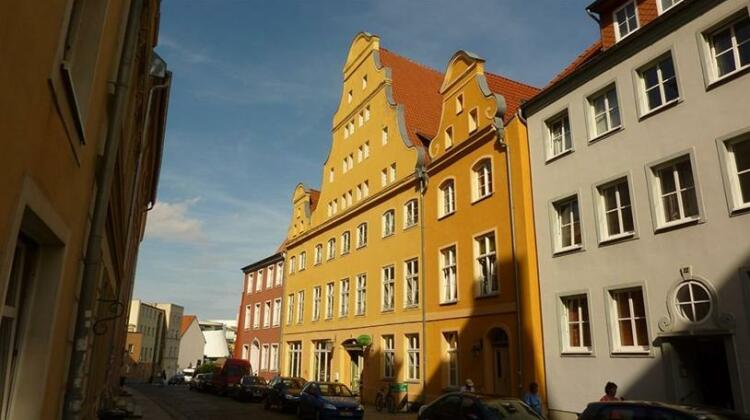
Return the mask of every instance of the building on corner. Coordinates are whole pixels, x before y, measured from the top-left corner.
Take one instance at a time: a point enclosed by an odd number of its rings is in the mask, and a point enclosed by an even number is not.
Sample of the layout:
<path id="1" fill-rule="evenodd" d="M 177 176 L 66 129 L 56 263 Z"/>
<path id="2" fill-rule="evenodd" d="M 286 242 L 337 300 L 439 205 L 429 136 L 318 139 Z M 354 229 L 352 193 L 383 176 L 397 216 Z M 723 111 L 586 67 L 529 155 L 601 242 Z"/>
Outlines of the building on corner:
<path id="1" fill-rule="evenodd" d="M 164 312 L 165 327 L 164 334 L 164 343 L 162 353 L 162 366 L 168 378 L 178 372 L 178 361 L 180 346 L 180 335 L 181 323 L 184 311 L 183 307 L 175 304 L 167 303 L 156 303 L 155 306 Z"/>
<path id="2" fill-rule="evenodd" d="M 180 371 L 187 368 L 195 368 L 203 363 L 204 357 L 204 348 L 206 344 L 206 340 L 200 328 L 198 318 L 193 315 L 184 315 L 181 320 L 179 347 L 178 360 L 178 367 Z"/>

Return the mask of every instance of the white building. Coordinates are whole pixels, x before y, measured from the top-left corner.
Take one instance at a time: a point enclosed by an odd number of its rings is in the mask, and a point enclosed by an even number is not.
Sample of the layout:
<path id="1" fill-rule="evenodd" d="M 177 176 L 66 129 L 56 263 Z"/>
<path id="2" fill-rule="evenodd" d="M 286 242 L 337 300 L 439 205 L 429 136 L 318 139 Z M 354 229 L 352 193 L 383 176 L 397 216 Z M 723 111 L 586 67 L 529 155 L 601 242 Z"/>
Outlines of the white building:
<path id="1" fill-rule="evenodd" d="M 180 370 L 187 368 L 194 368 L 202 363 L 204 358 L 204 349 L 206 344 L 206 340 L 200 328 L 198 320 L 194 315 L 187 315 L 182 317 L 181 322 L 179 346 L 178 366 Z"/>
<path id="2" fill-rule="evenodd" d="M 178 356 L 180 348 L 180 334 L 181 322 L 184 310 L 182 306 L 169 303 L 158 303 L 154 305 L 163 310 L 165 315 L 165 321 L 166 325 L 164 341 L 164 347 L 162 359 L 162 366 L 166 373 L 167 377 L 170 377 L 176 373 L 178 369 Z"/>
<path id="3" fill-rule="evenodd" d="M 237 328 L 238 324 L 237 319 L 232 320 L 210 320 L 207 322 L 219 323 L 224 325 L 226 338 L 227 343 L 230 354 L 234 354 L 234 347 L 236 340 L 237 332 Z"/>
<path id="4" fill-rule="evenodd" d="M 204 349 L 204 355 L 206 359 L 215 360 L 219 358 L 226 358 L 230 357 L 230 353 L 227 338 L 227 328 L 223 323 L 214 321 L 201 321 L 199 324 L 204 336 L 206 343 Z"/>
<path id="5" fill-rule="evenodd" d="M 603 394 L 606 381 L 614 381 L 625 398 L 730 406 L 745 412 L 750 408 L 750 337 L 748 303 L 750 296 L 750 24 L 748 0 L 616 0 L 596 0 L 588 9 L 601 23 L 602 40 L 583 54 L 563 75 L 522 108 L 527 119 L 532 173 L 549 405 L 552 417 L 571 417 Z"/>

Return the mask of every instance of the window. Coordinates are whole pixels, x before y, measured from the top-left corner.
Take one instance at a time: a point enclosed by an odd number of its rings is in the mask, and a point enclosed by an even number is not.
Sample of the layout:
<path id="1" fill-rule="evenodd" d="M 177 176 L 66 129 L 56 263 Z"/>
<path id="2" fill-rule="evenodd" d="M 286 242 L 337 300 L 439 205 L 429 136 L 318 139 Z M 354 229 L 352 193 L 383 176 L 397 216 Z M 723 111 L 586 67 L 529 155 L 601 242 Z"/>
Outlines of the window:
<path id="1" fill-rule="evenodd" d="M 555 238 L 556 252 L 562 252 L 574 249 L 579 249 L 582 245 L 582 239 L 578 203 L 577 197 L 572 198 L 555 203 L 554 207 L 556 214 Z"/>
<path id="2" fill-rule="evenodd" d="M 275 271 L 275 285 L 277 286 L 281 286 L 283 282 L 283 262 L 279 262 Z"/>
<path id="3" fill-rule="evenodd" d="M 358 148 L 357 155 L 357 161 L 358 163 L 362 161 L 363 159 L 363 146 L 359 146 Z"/>
<path id="4" fill-rule="evenodd" d="M 458 361 L 458 335 L 456 331 L 443 333 L 444 345 L 446 354 L 445 358 L 447 362 L 447 370 L 448 386 L 456 387 L 459 386 Z"/>
<path id="5" fill-rule="evenodd" d="M 381 311 L 390 311 L 394 309 L 395 293 L 394 266 L 387 266 L 382 269 L 382 294 Z"/>
<path id="6" fill-rule="evenodd" d="M 314 262 L 316 265 L 322 263 L 322 246 L 321 244 L 317 244 L 314 249 Z"/>
<path id="7" fill-rule="evenodd" d="M 250 325 L 251 319 L 251 305 L 247 305 L 245 306 L 244 317 L 244 329 L 249 329 L 251 324 Z"/>
<path id="8" fill-rule="evenodd" d="M 329 170 L 329 181 L 331 184 L 334 180 L 334 169 L 332 166 Z"/>
<path id="9" fill-rule="evenodd" d="M 268 370 L 269 366 L 269 345 L 267 344 L 263 344 L 261 351 L 261 370 Z"/>
<path id="10" fill-rule="evenodd" d="M 365 181 L 362 185 L 362 193 L 363 197 L 365 197 L 369 196 L 369 181 Z"/>
<path id="11" fill-rule="evenodd" d="M 649 344 L 643 295 L 641 287 L 632 289 L 616 290 L 610 292 L 611 302 L 612 319 L 615 325 L 613 327 L 615 352 L 644 352 L 649 350 Z"/>
<path id="12" fill-rule="evenodd" d="M 257 271 L 256 285 L 256 291 L 261 291 L 263 286 L 263 269 L 261 269 Z"/>
<path id="13" fill-rule="evenodd" d="M 332 319 L 334 311 L 334 284 L 335 283 L 331 282 L 326 285 L 326 319 Z"/>
<path id="14" fill-rule="evenodd" d="M 355 305 L 356 315 L 364 315 L 366 310 L 366 287 L 367 279 L 366 274 L 361 274 L 357 276 L 356 282 L 356 294 Z"/>
<path id="15" fill-rule="evenodd" d="M 700 322 L 704 320 L 710 315 L 712 307 L 711 295 L 706 287 L 698 281 L 694 280 L 687 280 L 678 286 L 675 296 L 675 303 L 681 316 L 691 322 Z"/>
<path id="16" fill-rule="evenodd" d="M 600 93 L 596 94 L 588 99 L 592 124 L 592 131 L 595 138 L 603 135 L 615 129 L 620 127 L 621 124 L 617 98 L 616 86 L 612 85 Z"/>
<path id="17" fill-rule="evenodd" d="M 493 186 L 491 160 L 489 159 L 484 159 L 477 163 L 472 170 L 473 172 L 474 196 L 474 200 L 478 200 L 488 196 L 492 193 Z"/>
<path id="18" fill-rule="evenodd" d="M 366 159 L 369 157 L 370 152 L 369 141 L 368 141 L 364 143 L 363 148 L 363 158 Z"/>
<path id="19" fill-rule="evenodd" d="M 272 371 L 278 371 L 279 361 L 279 359 L 278 344 L 272 344 L 270 347 L 270 365 L 269 369 Z"/>
<path id="20" fill-rule="evenodd" d="M 304 251 L 300 253 L 299 258 L 299 269 L 300 271 L 305 270 L 306 266 L 306 252 Z"/>
<path id="21" fill-rule="evenodd" d="M 419 305 L 419 263 L 418 259 L 411 259 L 404 263 L 405 290 L 404 303 L 404 307 L 413 307 Z"/>
<path id="22" fill-rule="evenodd" d="M 489 233 L 475 238 L 475 253 L 476 257 L 475 270 L 475 277 L 477 280 L 477 296 L 485 296 L 497 293 L 499 288 L 496 270 L 496 250 L 495 237 L 494 233 Z"/>
<path id="23" fill-rule="evenodd" d="M 634 224 L 629 191 L 628 183 L 627 179 L 623 178 L 612 183 L 598 187 L 600 203 L 600 228 L 603 240 L 608 240 L 632 236 L 634 232 Z"/>
<path id="24" fill-rule="evenodd" d="M 342 255 L 346 254 L 350 252 L 350 233 L 351 232 L 347 231 L 342 234 L 341 239 L 341 253 Z"/>
<path id="25" fill-rule="evenodd" d="M 382 216 L 382 236 L 385 237 L 392 235 L 395 231 L 395 210 L 387 210 Z"/>
<path id="26" fill-rule="evenodd" d="M 478 126 L 478 110 L 477 108 L 473 108 L 473 109 L 469 111 L 468 120 L 468 127 L 469 133 L 472 133 L 477 130 Z"/>
<path id="27" fill-rule="evenodd" d="M 338 204 L 337 200 L 334 200 L 332 203 L 332 209 L 334 216 L 338 211 Z"/>
<path id="28" fill-rule="evenodd" d="M 314 347 L 313 372 L 315 381 L 327 382 L 331 380 L 331 372 L 330 372 L 332 356 L 332 349 L 331 342 L 327 341 L 314 341 Z"/>
<path id="29" fill-rule="evenodd" d="M 348 170 L 352 170 L 353 168 L 354 159 L 353 157 L 353 153 L 351 153 L 347 156 L 347 160 Z"/>
<path id="30" fill-rule="evenodd" d="M 656 178 L 657 202 L 659 223 L 662 227 L 698 219 L 699 215 L 698 203 L 690 158 L 686 156 L 654 168 L 653 172 Z"/>
<path id="31" fill-rule="evenodd" d="M 363 90 L 367 88 L 367 85 L 368 79 L 367 75 L 363 75 L 362 78 L 362 88 Z"/>
<path id="32" fill-rule="evenodd" d="M 319 319 L 320 317 L 321 291 L 321 286 L 317 286 L 313 288 L 313 299 L 312 316 L 312 320 L 315 321 Z"/>
<path id="33" fill-rule="evenodd" d="M 395 341 L 393 335 L 382 335 L 383 355 L 383 378 L 393 378 L 395 375 Z"/>
<path id="34" fill-rule="evenodd" d="M 358 202 L 362 197 L 362 189 L 361 184 L 358 184 L 355 189 L 356 195 L 355 197 Z"/>
<path id="35" fill-rule="evenodd" d="M 275 298 L 273 304 L 273 313 L 272 322 L 273 326 L 280 326 L 281 308 L 282 303 L 281 298 Z"/>
<path id="36" fill-rule="evenodd" d="M 444 145 L 445 149 L 452 147 L 453 143 L 453 128 L 452 126 L 445 128 L 444 141 Z"/>
<path id="37" fill-rule="evenodd" d="M 381 186 L 384 187 L 387 185 L 388 181 L 388 175 L 387 168 L 385 168 L 381 170 L 380 178 L 381 176 Z"/>
<path id="38" fill-rule="evenodd" d="M 302 291 L 297 292 L 297 323 L 300 324 L 303 322 L 304 306 L 304 290 Z"/>
<path id="39" fill-rule="evenodd" d="M 714 78 L 720 79 L 735 73 L 744 68 L 750 66 L 750 20 L 746 13 L 743 17 L 726 25 L 715 31 L 708 36 L 713 66 Z"/>
<path id="40" fill-rule="evenodd" d="M 330 260 L 334 258 L 335 257 L 336 249 L 336 242 L 334 238 L 332 238 L 328 240 L 327 247 L 327 258 Z"/>
<path id="41" fill-rule="evenodd" d="M 642 85 L 643 104 L 645 111 L 651 111 L 673 102 L 679 98 L 679 93 L 673 61 L 671 54 L 661 58 L 654 63 L 640 70 L 639 73 Z"/>
<path id="42" fill-rule="evenodd" d="M 302 344 L 299 340 L 295 342 L 291 342 L 288 344 L 289 352 L 289 366 L 288 370 L 291 377 L 300 377 L 301 373 L 301 366 Z"/>
<path id="43" fill-rule="evenodd" d="M 370 117 L 370 107 L 368 104 L 365 108 L 364 113 L 364 120 L 365 122 L 369 121 Z"/>
<path id="44" fill-rule="evenodd" d="M 339 316 L 344 317 L 348 316 L 349 310 L 349 287 L 350 289 L 349 279 L 344 279 L 340 281 L 340 295 Z"/>
<path id="45" fill-rule="evenodd" d="M 332 204 L 330 201 L 327 205 L 327 216 L 330 217 L 331 217 L 333 213 L 332 208 Z"/>
<path id="46" fill-rule="evenodd" d="M 750 207 L 750 138 L 743 139 L 725 143 L 728 154 L 727 167 L 729 174 L 729 183 L 731 186 L 731 192 L 734 209 L 746 208 Z"/>
<path id="47" fill-rule="evenodd" d="M 569 151 L 572 150 L 572 140 L 569 119 L 567 111 L 565 111 L 563 115 L 558 116 L 551 119 L 546 122 L 548 133 L 549 144 L 548 145 L 548 159 L 553 158 Z"/>
<path id="48" fill-rule="evenodd" d="M 394 182 L 396 179 L 397 172 L 396 171 L 396 163 L 392 163 L 390 166 L 389 171 L 389 180 L 390 182 Z"/>
<path id="49" fill-rule="evenodd" d="M 407 348 L 407 380 L 420 380 L 420 351 L 419 334 L 406 334 Z"/>
<path id="50" fill-rule="evenodd" d="M 349 130 L 349 126 L 347 123 L 344 127 L 344 139 L 347 139 L 349 136 L 350 135 Z"/>
<path id="51" fill-rule="evenodd" d="M 292 274 L 295 272 L 296 264 L 295 260 L 297 259 L 293 256 L 290 257 L 289 273 Z"/>
<path id="52" fill-rule="evenodd" d="M 418 201 L 416 199 L 412 199 L 405 204 L 404 209 L 404 227 L 405 229 L 415 225 L 418 223 L 419 217 Z"/>
<path id="53" fill-rule="evenodd" d="M 363 126 L 364 122 L 364 111 L 360 111 L 360 112 L 358 115 L 358 126 L 361 127 Z"/>
<path id="54" fill-rule="evenodd" d="M 259 303 L 255 303 L 254 307 L 253 322 L 253 328 L 257 328 L 256 329 L 260 327 L 261 315 L 261 304 Z"/>
<path id="55" fill-rule="evenodd" d="M 455 101 L 455 110 L 456 114 L 460 114 L 463 110 L 464 104 L 464 98 L 463 94 L 458 94 Z"/>
<path id="56" fill-rule="evenodd" d="M 266 301 L 264 305 L 263 324 L 264 328 L 266 328 L 270 327 L 271 319 L 271 301 Z"/>
<path id="57" fill-rule="evenodd" d="M 455 212 L 455 189 L 453 180 L 447 180 L 440 186 L 440 190 L 438 207 L 440 212 L 439 217 L 446 216 Z"/>
<path id="58" fill-rule="evenodd" d="M 383 127 L 381 133 L 381 141 L 382 145 L 386 145 L 388 142 L 389 138 L 388 127 Z"/>
<path id="59" fill-rule="evenodd" d="M 618 41 L 624 38 L 633 32 L 638 28 L 638 21 L 635 2 L 634 0 L 617 9 L 614 13 L 615 30 Z"/>
<path id="60" fill-rule="evenodd" d="M 346 157 L 343 159 L 342 160 L 342 171 L 344 174 L 347 173 L 348 169 L 348 165 Z"/>
<path id="61" fill-rule="evenodd" d="M 562 316 L 563 352 L 568 353 L 576 353 L 581 352 L 588 353 L 592 351 L 591 342 L 591 337 L 587 297 L 584 293 L 580 295 L 566 296 L 561 298 L 563 312 Z"/>
<path id="62" fill-rule="evenodd" d="M 441 303 L 449 303 L 457 301 L 457 280 L 456 275 L 457 271 L 456 262 L 456 246 L 451 246 L 440 251 L 441 255 L 441 270 L 442 274 L 441 279 Z"/>
<path id="63" fill-rule="evenodd" d="M 352 90 L 349 90 L 347 96 L 347 103 L 351 103 L 353 98 L 353 94 Z"/>
<path id="64" fill-rule="evenodd" d="M 659 0 L 660 9 L 660 13 L 663 13 L 682 1 L 683 0 Z"/>
<path id="65" fill-rule="evenodd" d="M 253 280 L 254 278 L 253 273 L 248 273 L 246 276 L 247 281 L 246 288 L 246 293 L 250 293 L 252 292 L 253 284 Z"/>
<path id="66" fill-rule="evenodd" d="M 294 294 L 288 294 L 287 299 L 287 306 L 286 321 L 287 325 L 291 325 L 293 321 L 294 317 Z"/>
<path id="67" fill-rule="evenodd" d="M 363 247 L 367 245 L 367 223 L 361 223 L 357 228 L 357 247 L 359 248 Z"/>

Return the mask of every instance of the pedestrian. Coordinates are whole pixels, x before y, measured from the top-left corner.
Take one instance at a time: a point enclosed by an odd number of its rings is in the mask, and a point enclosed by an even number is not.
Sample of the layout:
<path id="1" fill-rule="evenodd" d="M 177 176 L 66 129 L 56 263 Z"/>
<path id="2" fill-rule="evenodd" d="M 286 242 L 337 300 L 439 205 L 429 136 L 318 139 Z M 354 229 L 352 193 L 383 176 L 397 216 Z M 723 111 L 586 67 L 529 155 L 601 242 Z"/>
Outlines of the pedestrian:
<path id="1" fill-rule="evenodd" d="M 163 369 L 160 376 L 161 380 L 161 385 L 163 386 L 167 384 L 166 375 L 165 369 L 164 371 Z"/>
<path id="2" fill-rule="evenodd" d="M 621 397 L 616 396 L 617 390 L 618 388 L 616 384 L 612 382 L 608 382 L 605 386 L 605 395 L 601 397 L 600 402 L 619 401 L 625 400 Z"/>
<path id="3" fill-rule="evenodd" d="M 541 399 L 539 395 L 539 385 L 535 382 L 531 382 L 529 385 L 529 391 L 525 394 L 523 398 L 523 402 L 533 409 L 537 414 L 542 415 L 542 408 Z"/>
<path id="4" fill-rule="evenodd" d="M 461 387 L 461 392 L 475 392 L 475 387 L 473 381 L 470 379 L 466 379 L 464 386 Z"/>

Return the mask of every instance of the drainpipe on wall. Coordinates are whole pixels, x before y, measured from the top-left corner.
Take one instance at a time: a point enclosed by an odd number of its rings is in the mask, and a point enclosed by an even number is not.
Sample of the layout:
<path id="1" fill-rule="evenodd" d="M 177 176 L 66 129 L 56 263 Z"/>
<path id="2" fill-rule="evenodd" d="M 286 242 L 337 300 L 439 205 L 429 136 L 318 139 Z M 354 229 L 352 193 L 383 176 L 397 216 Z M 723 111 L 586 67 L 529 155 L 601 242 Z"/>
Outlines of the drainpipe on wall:
<path id="1" fill-rule="evenodd" d="M 518 369 L 518 381 L 519 395 L 523 395 L 523 338 L 521 316 L 521 304 L 517 262 L 516 257 L 517 253 L 516 234 L 513 193 L 512 186 L 512 177 L 510 153 L 510 146 L 505 142 L 504 135 L 504 127 L 501 119 L 499 124 L 495 124 L 497 132 L 497 141 L 499 145 L 503 147 L 505 151 L 506 173 L 506 177 L 508 192 L 510 213 L 510 217 L 512 254 L 512 261 L 516 306 L 516 318 L 518 341 L 517 359 Z"/>
<path id="2" fill-rule="evenodd" d="M 134 59 L 143 7 L 143 0 L 133 0 L 130 5 L 127 24 L 115 88 L 111 122 L 107 130 L 105 147 L 100 168 L 96 175 L 96 194 L 94 198 L 94 208 L 84 262 L 84 269 L 81 282 L 74 335 L 73 347 L 68 374 L 66 391 L 63 410 L 63 419 L 80 419 L 87 385 L 87 377 L 91 356 L 89 352 L 93 312 L 97 282 L 102 260 L 101 250 L 110 195 L 121 135 L 121 127 L 128 94 L 130 90 L 129 80 Z"/>
<path id="3" fill-rule="evenodd" d="M 420 253 L 420 269 L 422 274 L 421 278 L 420 293 L 420 304 L 422 311 L 421 321 L 422 327 L 422 338 L 423 358 L 421 366 L 421 371 L 423 387 L 423 399 L 426 399 L 426 380 L 427 352 L 426 323 L 426 306 L 424 296 L 425 292 L 426 274 L 424 267 L 425 256 L 424 225 L 424 197 L 427 188 L 428 178 L 424 164 L 420 163 L 417 167 L 416 174 L 419 190 L 419 195 Z"/>

